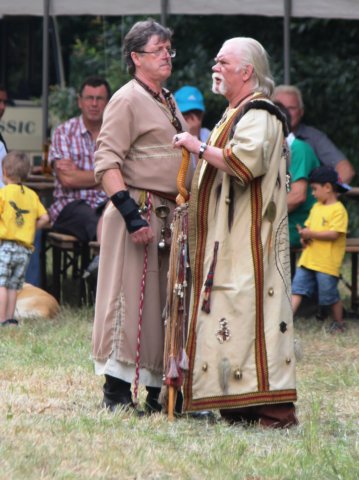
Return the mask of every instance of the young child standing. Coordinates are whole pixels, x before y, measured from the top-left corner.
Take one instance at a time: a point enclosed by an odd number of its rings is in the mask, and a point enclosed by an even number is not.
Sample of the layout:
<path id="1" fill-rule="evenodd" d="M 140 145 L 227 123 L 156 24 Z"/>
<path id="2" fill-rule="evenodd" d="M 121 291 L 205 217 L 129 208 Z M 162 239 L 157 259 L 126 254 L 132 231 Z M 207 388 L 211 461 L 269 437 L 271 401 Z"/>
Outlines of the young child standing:
<path id="1" fill-rule="evenodd" d="M 319 305 L 324 306 L 330 306 L 334 320 L 330 332 L 343 332 L 345 326 L 343 318 L 343 309 L 338 290 L 339 273 L 345 252 L 347 225 L 348 227 L 348 216 L 346 210 L 341 202 L 337 200 L 337 193 L 344 192 L 351 188 L 338 182 L 337 172 L 330 167 L 320 166 L 312 171 L 309 177 L 312 192 L 317 201 L 313 206 L 305 223 L 305 227 L 297 226 L 301 238 L 301 242 L 304 249 L 299 260 L 297 269 L 292 284 L 292 301 L 293 313 L 295 314 L 301 302 L 303 296 L 311 297 L 317 290 L 319 295 Z"/>
<path id="2" fill-rule="evenodd" d="M 36 228 L 42 228 L 49 221 L 49 217 L 37 194 L 22 184 L 30 172 L 30 161 L 26 154 L 14 151 L 9 153 L 3 158 L 2 165 L 3 179 L 5 186 L 0 189 L 0 322 L 1 326 L 12 325 L 18 325 L 18 320 L 14 319 L 17 291 L 21 289 L 24 281 L 26 269 L 32 252 Z"/>

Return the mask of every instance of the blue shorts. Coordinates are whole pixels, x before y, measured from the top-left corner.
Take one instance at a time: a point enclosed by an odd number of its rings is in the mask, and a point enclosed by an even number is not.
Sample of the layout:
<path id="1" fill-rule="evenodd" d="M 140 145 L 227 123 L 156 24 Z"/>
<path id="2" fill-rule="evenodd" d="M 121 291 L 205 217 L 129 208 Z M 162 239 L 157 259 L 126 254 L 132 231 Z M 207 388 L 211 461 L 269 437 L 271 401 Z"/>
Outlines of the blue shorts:
<path id="1" fill-rule="evenodd" d="M 20 290 L 23 286 L 27 265 L 28 265 L 31 253 L 31 249 L 12 241 L 0 241 L 0 287 L 4 287 L 11 290 Z"/>
<path id="2" fill-rule="evenodd" d="M 328 306 L 337 303 L 340 299 L 337 285 L 339 278 L 334 276 L 302 267 L 298 267 L 296 270 L 292 285 L 292 294 L 310 297 L 314 296 L 317 292 L 319 300 L 319 305 Z"/>

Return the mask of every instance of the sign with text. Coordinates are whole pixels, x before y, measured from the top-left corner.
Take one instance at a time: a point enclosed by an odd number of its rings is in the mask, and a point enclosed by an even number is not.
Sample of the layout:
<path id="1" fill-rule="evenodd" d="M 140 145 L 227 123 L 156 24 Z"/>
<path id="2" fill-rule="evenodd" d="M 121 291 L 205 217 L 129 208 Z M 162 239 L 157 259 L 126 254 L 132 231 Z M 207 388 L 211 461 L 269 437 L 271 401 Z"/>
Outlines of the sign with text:
<path id="1" fill-rule="evenodd" d="M 13 149 L 30 152 L 41 152 L 42 148 L 42 111 L 40 106 L 8 106 L 0 122 L 0 130 L 5 140 L 9 150 L 13 150 Z"/>

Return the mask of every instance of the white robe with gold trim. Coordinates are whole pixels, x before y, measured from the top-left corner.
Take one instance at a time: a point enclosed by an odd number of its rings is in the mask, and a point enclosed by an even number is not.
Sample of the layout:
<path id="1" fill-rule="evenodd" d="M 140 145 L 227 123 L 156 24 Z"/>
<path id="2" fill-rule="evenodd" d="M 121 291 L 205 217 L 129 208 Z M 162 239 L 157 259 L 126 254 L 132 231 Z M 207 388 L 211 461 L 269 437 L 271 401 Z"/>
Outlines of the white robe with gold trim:
<path id="1" fill-rule="evenodd" d="M 237 123 L 233 138 L 228 142 L 228 135 L 236 110 L 228 110 L 223 122 L 212 131 L 209 144 L 222 147 L 224 160 L 233 172 L 232 177 L 204 162 L 198 166 L 193 182 L 190 209 L 190 257 L 193 281 L 187 352 L 190 366 L 185 386 L 185 410 L 196 410 L 218 408 L 236 408 L 244 406 L 291 402 L 296 399 L 293 327 L 291 299 L 286 189 L 286 162 L 284 152 L 284 138 L 281 122 L 266 110 L 250 109 Z M 209 296 L 209 314 L 202 310 Z M 218 247 L 216 262 L 214 262 L 214 248 L 217 243 Z"/>

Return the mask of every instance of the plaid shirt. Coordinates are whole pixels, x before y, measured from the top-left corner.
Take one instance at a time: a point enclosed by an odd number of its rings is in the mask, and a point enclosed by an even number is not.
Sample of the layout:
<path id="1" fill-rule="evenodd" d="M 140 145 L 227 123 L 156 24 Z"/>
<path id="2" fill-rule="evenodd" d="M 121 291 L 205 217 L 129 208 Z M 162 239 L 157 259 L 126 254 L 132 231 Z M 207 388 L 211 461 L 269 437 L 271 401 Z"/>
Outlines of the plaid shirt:
<path id="1" fill-rule="evenodd" d="M 73 118 L 58 126 L 53 133 L 52 142 L 49 153 L 49 162 L 52 166 L 58 160 L 66 158 L 70 158 L 80 170 L 94 171 L 94 159 L 95 143 L 92 139 L 91 135 L 85 127 L 82 116 Z M 63 187 L 55 176 L 54 202 L 49 209 L 49 214 L 52 222 L 54 222 L 63 208 L 68 204 L 75 200 L 84 199 L 92 208 L 96 208 L 107 197 L 103 191 L 94 189 L 72 189 Z"/>

